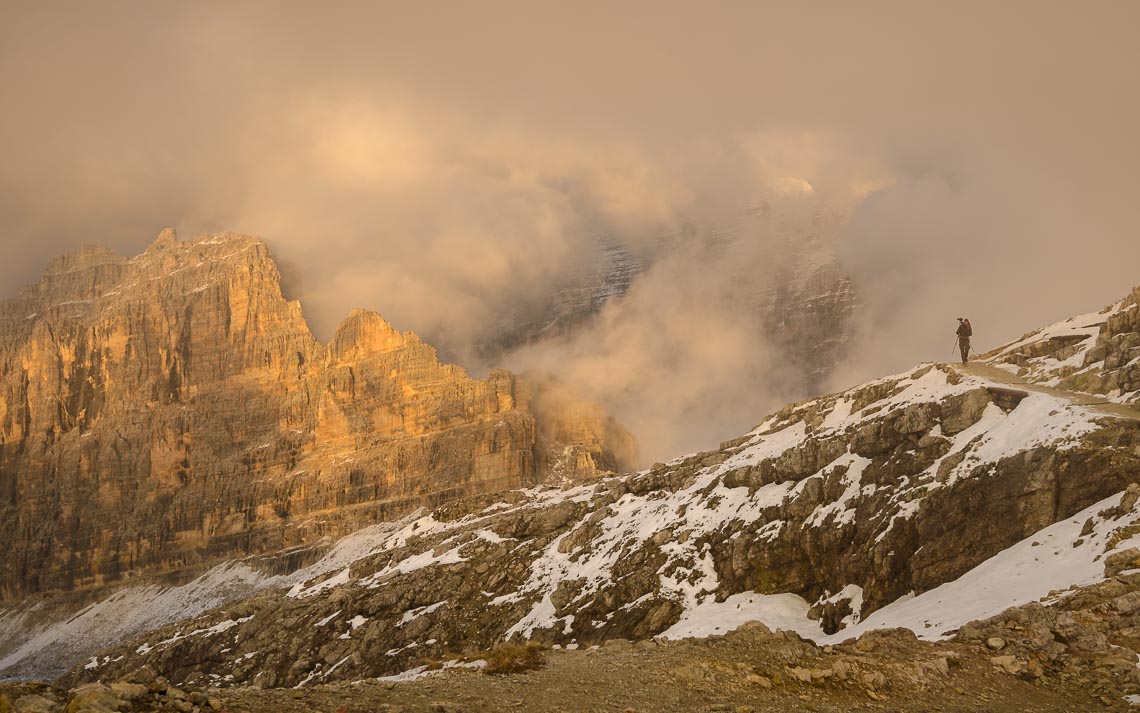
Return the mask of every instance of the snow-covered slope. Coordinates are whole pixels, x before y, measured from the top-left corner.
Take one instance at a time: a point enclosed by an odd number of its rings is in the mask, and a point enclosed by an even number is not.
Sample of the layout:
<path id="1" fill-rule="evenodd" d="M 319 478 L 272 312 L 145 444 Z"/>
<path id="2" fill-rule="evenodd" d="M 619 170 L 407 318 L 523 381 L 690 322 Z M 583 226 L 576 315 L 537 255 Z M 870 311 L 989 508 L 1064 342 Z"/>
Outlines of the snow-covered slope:
<path id="1" fill-rule="evenodd" d="M 1029 333 L 1019 340 L 985 355 L 987 363 L 1007 370 L 1032 383 L 1062 388 L 1070 391 L 1100 395 L 1118 403 L 1131 404 L 1140 403 L 1140 287 L 1126 298 L 1095 313 L 1080 315 Z"/>
<path id="2" fill-rule="evenodd" d="M 468 499 L 355 534 L 306 570 L 278 578 L 256 573 L 255 562 L 218 570 L 183 590 L 135 590 L 9 645 L 0 665 L 9 675 L 47 672 L 82 661 L 70 680 L 116 677 L 145 662 L 177 681 L 223 684 L 296 685 L 391 674 L 415 668 L 424 657 L 449 661 L 505 638 L 529 638 L 572 648 L 610 639 L 719 634 L 747 620 L 759 620 L 825 641 L 840 640 L 875 627 L 906 626 L 929 638 L 944 636 L 967 621 L 1103 578 L 1107 556 L 1129 552 L 1140 523 L 1135 491 L 1121 495 L 1140 478 L 1140 420 L 1076 402 L 1063 392 L 1020 389 L 946 365 L 929 364 L 848 391 L 788 406 L 750 432 L 711 450 L 589 486 L 533 489 Z M 232 601 L 209 611 L 221 581 L 245 587 Z M 163 622 L 172 623 L 96 654 L 117 635 L 134 635 Z M 96 623 L 119 616 L 118 629 Z"/>
<path id="3" fill-rule="evenodd" d="M 809 616 L 810 604 L 794 594 L 765 595 L 750 592 L 733 595 L 722 602 L 706 601 L 688 610 L 663 636 L 669 638 L 699 637 L 722 634 L 748 621 L 759 621 L 774 629 L 791 630 L 820 644 L 835 644 L 876 629 L 907 628 L 923 639 L 937 640 L 949 635 L 966 623 L 995 616 L 1010 608 L 1037 601 L 1052 602 L 1061 600 L 1074 588 L 1106 580 L 1105 558 L 1140 546 L 1140 536 L 1133 533 L 1140 524 L 1140 508 L 1136 508 L 1136 492 L 1122 508 L 1123 493 L 1113 495 L 1066 520 L 1053 524 L 991 557 L 958 578 L 920 594 L 908 594 L 865 617 L 860 617 L 861 592 L 852 585 L 832 598 L 851 598 L 853 612 L 844 618 L 845 627 L 833 634 L 823 633 L 818 622 Z"/>
<path id="4" fill-rule="evenodd" d="M 589 645 L 604 639 L 715 633 L 746 619 L 760 619 L 829 641 L 875 626 L 909 625 L 937 636 L 971 619 L 1100 576 L 1096 564 L 1113 532 L 1131 525 L 1138 514 L 1096 519 L 1140 472 L 1140 426 L 1128 419 L 1106 416 L 1051 394 L 1021 392 L 938 365 L 927 365 L 847 392 L 787 407 L 745 436 L 722 447 L 590 487 L 530 490 L 454 505 L 359 537 L 339 560 L 320 563 L 305 575 L 277 581 L 262 595 L 152 633 L 98 656 L 78 677 L 114 676 L 145 662 L 179 680 L 287 686 L 412 669 L 423 656 L 447 660 L 505 637 L 533 638 L 561 645 Z M 1030 579 L 986 590 L 977 584 L 1011 561 Z M 1024 568 L 1029 536 L 1046 542 L 1033 556 L 1058 558 L 1039 572 Z M 1091 516 L 1096 521 L 1077 548 L 1068 531 Z"/>

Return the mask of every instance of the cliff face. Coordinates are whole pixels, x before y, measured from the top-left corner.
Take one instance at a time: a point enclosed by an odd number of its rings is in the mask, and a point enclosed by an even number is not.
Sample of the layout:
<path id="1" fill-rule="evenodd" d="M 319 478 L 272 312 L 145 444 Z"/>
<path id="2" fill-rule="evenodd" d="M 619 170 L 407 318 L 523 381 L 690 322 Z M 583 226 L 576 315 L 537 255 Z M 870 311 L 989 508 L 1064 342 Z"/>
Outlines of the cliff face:
<path id="1" fill-rule="evenodd" d="M 559 474 L 577 478 L 630 464 L 630 436 L 603 415 L 561 441 L 539 439 L 539 432 L 567 434 L 564 423 L 580 423 L 590 407 L 579 404 L 545 414 L 542 425 L 517 399 L 536 390 L 506 371 L 475 380 L 458 367 L 439 363 L 434 350 L 413 334 L 397 332 L 377 314 L 357 310 L 340 326 L 328 346 L 313 339 L 298 304 L 282 298 L 279 273 L 265 245 L 255 238 L 227 234 L 180 242 L 166 230 L 144 253 L 128 260 L 102 248 L 87 248 L 52 262 L 38 283 L 0 304 L 0 529 L 8 546 L 0 556 L 0 602 L 39 592 L 75 589 L 149 572 L 191 571 L 220 558 L 304 545 L 451 498 L 534 484 L 555 454 L 571 454 L 574 465 Z"/>

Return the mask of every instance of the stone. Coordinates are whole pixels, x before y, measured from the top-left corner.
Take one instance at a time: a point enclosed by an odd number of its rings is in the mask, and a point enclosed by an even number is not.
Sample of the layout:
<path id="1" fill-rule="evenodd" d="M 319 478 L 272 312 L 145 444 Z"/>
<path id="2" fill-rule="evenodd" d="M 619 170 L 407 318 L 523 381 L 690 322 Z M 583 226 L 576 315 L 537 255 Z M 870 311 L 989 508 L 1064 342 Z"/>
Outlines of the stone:
<path id="1" fill-rule="evenodd" d="M 151 666 L 143 665 L 130 673 L 122 680 L 133 683 L 141 684 L 146 686 L 155 680 L 157 674 Z"/>
<path id="2" fill-rule="evenodd" d="M 925 404 L 915 404 L 905 408 L 900 416 L 895 420 L 894 425 L 896 431 L 905 434 L 921 433 L 929 430 L 935 421 L 930 410 Z"/>
<path id="3" fill-rule="evenodd" d="M 1009 655 L 1002 655 L 1000 656 L 991 657 L 990 661 L 996 667 L 1007 673 L 1016 675 L 1021 673 L 1025 670 L 1023 664 L 1015 656 Z"/>
<path id="4" fill-rule="evenodd" d="M 1140 549 L 1136 548 L 1129 548 L 1122 551 L 1113 553 L 1104 558 L 1104 571 L 1106 577 L 1114 577 L 1124 571 L 1132 569 L 1140 568 Z"/>
<path id="5" fill-rule="evenodd" d="M 108 687 L 98 683 L 91 683 L 79 687 L 71 692 L 71 696 L 66 709 L 67 713 L 114 713 L 119 710 L 121 700 Z"/>
<path id="6" fill-rule="evenodd" d="M 59 710 L 59 704 L 52 700 L 36 694 L 29 694 L 16 699 L 12 707 L 12 713 L 54 713 Z M 4 710 L 0 706 L 0 713 Z"/>
<path id="7" fill-rule="evenodd" d="M 600 409 L 550 378 L 493 371 L 483 380 L 438 360 L 436 351 L 411 332 L 400 332 L 376 313 L 356 310 L 341 323 L 328 345 L 314 339 L 299 304 L 282 295 L 280 274 L 265 243 L 252 237 L 225 233 L 183 241 L 166 229 L 144 254 L 128 259 L 106 248 L 85 248 L 50 262 L 37 284 L 0 303 L 0 485 L 14 496 L 0 498 L 0 531 L 12 535 L 0 556 L 0 604 L 43 593 L 86 589 L 151 572 L 181 572 L 188 578 L 221 559 L 280 550 L 341 535 L 443 500 L 533 485 L 546 478 L 588 479 L 636 465 L 638 447 L 630 434 Z M 304 525 L 307 513 L 320 513 L 321 527 Z"/>
<path id="8" fill-rule="evenodd" d="M 978 388 L 959 395 L 952 396 L 941 403 L 941 418 L 942 434 L 947 435 L 953 435 L 965 430 L 976 423 L 981 417 L 986 407 L 991 403 L 990 395 L 985 388 Z"/>
<path id="9" fill-rule="evenodd" d="M 1126 489 L 1121 501 L 1117 507 L 1117 512 L 1123 514 L 1131 512 L 1135 507 L 1140 497 L 1140 484 L 1134 483 L 1130 483 Z"/>
<path id="10" fill-rule="evenodd" d="M 991 637 L 986 640 L 986 646 L 992 650 L 1000 650 L 1005 648 L 1006 644 L 1005 640 L 1000 637 Z"/>
<path id="11" fill-rule="evenodd" d="M 936 674 L 943 676 L 948 676 L 950 667 L 949 661 L 945 657 L 940 657 L 924 663 L 924 667 L 928 670 Z"/>
<path id="12" fill-rule="evenodd" d="M 880 671 L 871 671 L 863 673 L 862 681 L 863 686 L 869 689 L 882 689 L 886 684 L 886 678 Z"/>
<path id="13" fill-rule="evenodd" d="M 118 697 L 123 700 L 132 701 L 145 695 L 149 692 L 146 686 L 140 684 L 125 682 L 116 682 L 109 685 L 110 690 Z"/>
<path id="14" fill-rule="evenodd" d="M 1115 613 L 1122 616 L 1126 616 L 1134 613 L 1140 610 L 1140 591 L 1132 591 L 1112 599 L 1108 604 Z"/>
<path id="15" fill-rule="evenodd" d="M 847 680 L 853 671 L 853 669 L 847 661 L 841 659 L 833 662 L 831 667 L 834 672 L 835 677 L 839 680 Z"/>

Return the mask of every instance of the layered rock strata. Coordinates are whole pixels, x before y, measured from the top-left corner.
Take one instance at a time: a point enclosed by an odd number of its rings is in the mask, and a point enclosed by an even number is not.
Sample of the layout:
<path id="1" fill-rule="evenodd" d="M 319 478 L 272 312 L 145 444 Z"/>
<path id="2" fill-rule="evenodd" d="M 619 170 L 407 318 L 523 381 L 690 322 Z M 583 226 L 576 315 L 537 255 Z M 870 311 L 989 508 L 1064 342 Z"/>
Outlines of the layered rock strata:
<path id="1" fill-rule="evenodd" d="M 279 272 L 263 241 L 229 233 L 182 242 L 166 230 L 143 254 L 127 259 L 105 248 L 86 248 L 51 262 L 39 282 L 0 304 L 0 528 L 6 548 L 0 555 L 0 602 L 38 593 L 68 591 L 162 571 L 175 579 L 221 559 L 298 547 L 275 565 L 287 571 L 303 562 L 304 547 L 427 506 L 470 495 L 535 484 L 556 461 L 560 478 L 579 478 L 629 466 L 637 458 L 633 437 L 591 405 L 563 397 L 538 418 L 528 403 L 546 404 L 543 384 L 527 384 L 504 370 L 476 380 L 459 367 L 439 363 L 434 349 L 409 332 L 399 332 L 374 312 L 356 311 L 341 324 L 327 346 L 313 338 L 298 303 L 282 297 Z"/>
<path id="2" fill-rule="evenodd" d="M 730 630 L 747 606 L 771 614 L 765 595 L 804 602 L 803 620 L 820 635 L 844 631 L 914 593 L 932 592 L 1016 545 L 1032 552 L 1027 537 L 1106 502 L 1116 504 L 1075 527 L 1072 541 L 1037 550 L 1038 557 L 1085 558 L 1100 570 L 1140 527 L 1136 488 L 1119 495 L 1140 479 L 1140 421 L 1099 413 L 1056 396 L 1014 389 L 940 365 L 929 365 L 835 395 L 793 405 L 771 416 L 753 432 L 712 450 L 588 487 L 531 490 L 459 501 L 358 537 L 353 554 L 299 574 L 291 589 L 277 588 L 105 651 L 66 680 L 113 680 L 144 664 L 176 681 L 217 685 L 296 686 L 404 672 L 427 660 L 456 660 L 505 639 L 521 638 L 574 647 L 615 639 L 679 636 L 715 616 Z"/>

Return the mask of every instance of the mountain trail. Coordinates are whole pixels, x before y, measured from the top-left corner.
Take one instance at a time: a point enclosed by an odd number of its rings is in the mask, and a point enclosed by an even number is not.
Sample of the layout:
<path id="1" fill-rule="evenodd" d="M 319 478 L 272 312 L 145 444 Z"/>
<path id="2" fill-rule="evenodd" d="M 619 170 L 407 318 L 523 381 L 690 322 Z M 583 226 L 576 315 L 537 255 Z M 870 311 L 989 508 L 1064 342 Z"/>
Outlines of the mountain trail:
<path id="1" fill-rule="evenodd" d="M 1058 389 L 1029 382 L 1022 378 L 1003 369 L 979 362 L 971 362 L 966 364 L 949 363 L 948 365 L 960 374 L 984 379 L 1002 384 L 1015 389 L 1043 393 L 1068 400 L 1075 405 L 1086 407 L 1093 411 L 1116 417 L 1140 420 L 1140 409 L 1112 402 L 1103 397 L 1092 394 Z"/>

